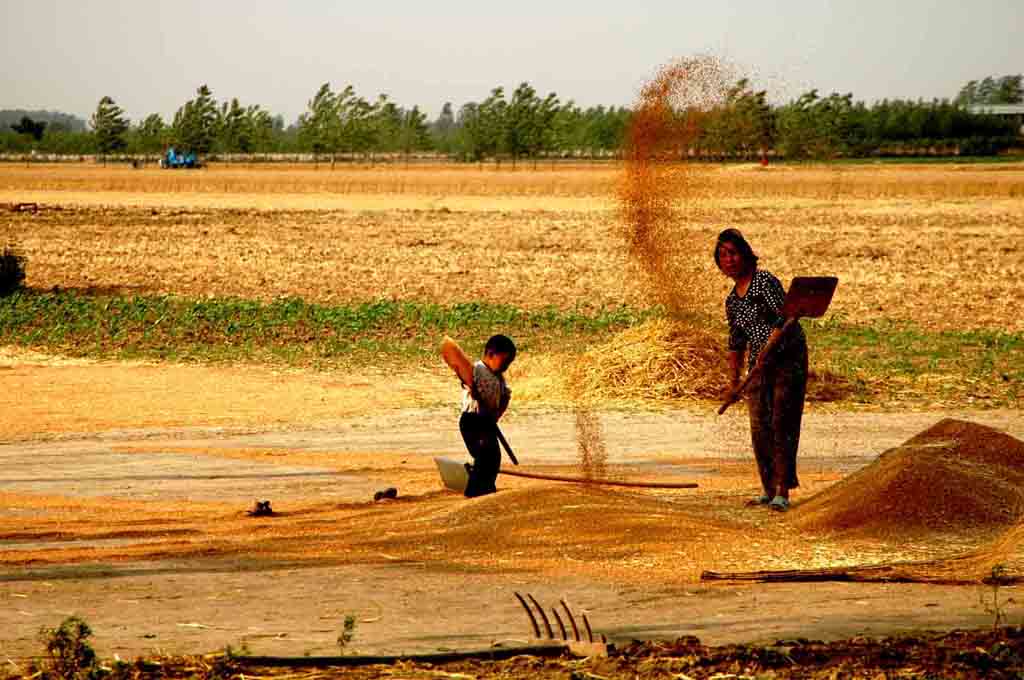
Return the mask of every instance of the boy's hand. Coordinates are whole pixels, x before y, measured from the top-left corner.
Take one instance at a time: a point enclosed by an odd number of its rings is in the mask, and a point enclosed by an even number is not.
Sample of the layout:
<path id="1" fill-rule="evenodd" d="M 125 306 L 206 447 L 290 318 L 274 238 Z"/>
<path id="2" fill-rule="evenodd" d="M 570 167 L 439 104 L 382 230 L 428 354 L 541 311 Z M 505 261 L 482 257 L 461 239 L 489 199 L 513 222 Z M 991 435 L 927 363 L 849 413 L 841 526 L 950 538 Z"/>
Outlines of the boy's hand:
<path id="1" fill-rule="evenodd" d="M 469 358 L 457 343 L 449 337 L 445 336 L 442 341 L 440 354 L 445 362 L 456 374 L 462 382 L 462 384 L 472 388 L 473 382 L 473 365 Z"/>

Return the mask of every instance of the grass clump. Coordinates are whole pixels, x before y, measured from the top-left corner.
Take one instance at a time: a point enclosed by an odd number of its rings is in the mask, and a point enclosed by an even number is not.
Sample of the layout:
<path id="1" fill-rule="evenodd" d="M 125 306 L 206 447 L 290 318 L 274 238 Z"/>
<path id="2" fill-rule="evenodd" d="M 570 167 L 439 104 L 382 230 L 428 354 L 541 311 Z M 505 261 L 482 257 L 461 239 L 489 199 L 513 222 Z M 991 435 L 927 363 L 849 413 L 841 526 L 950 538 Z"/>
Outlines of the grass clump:
<path id="1" fill-rule="evenodd" d="M 104 673 L 100 666 L 95 652 L 88 640 L 92 635 L 92 631 L 86 622 L 79 618 L 73 616 L 66 619 L 56 628 L 44 628 L 39 632 L 45 646 L 46 656 L 40 675 L 48 680 L 89 680 L 102 677 Z"/>
<path id="2" fill-rule="evenodd" d="M 350 644 L 354 638 L 356 629 L 356 619 L 354 615 L 350 614 L 346 614 L 342 623 L 342 628 L 336 640 L 336 643 L 340 654 L 344 655 L 348 652 Z"/>

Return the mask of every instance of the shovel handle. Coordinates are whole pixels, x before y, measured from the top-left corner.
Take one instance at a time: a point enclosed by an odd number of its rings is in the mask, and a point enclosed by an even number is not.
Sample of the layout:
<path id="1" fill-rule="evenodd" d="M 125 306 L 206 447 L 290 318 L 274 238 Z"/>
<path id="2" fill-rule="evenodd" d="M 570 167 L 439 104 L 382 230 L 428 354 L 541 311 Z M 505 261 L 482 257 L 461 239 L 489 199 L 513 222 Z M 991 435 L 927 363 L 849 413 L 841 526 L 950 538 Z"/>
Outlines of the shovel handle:
<path id="1" fill-rule="evenodd" d="M 746 377 L 737 389 L 730 393 L 724 402 L 718 410 L 718 415 L 722 415 L 730 406 L 741 398 L 750 382 L 760 372 L 757 364 L 755 367 L 749 371 Z M 767 357 L 781 339 L 792 325 L 797 322 L 799 317 L 793 317 L 787 319 L 782 327 L 780 333 L 771 341 L 767 342 L 761 353 L 762 357 Z"/>
<path id="2" fill-rule="evenodd" d="M 511 448 L 497 424 L 495 424 L 495 432 L 499 441 L 505 450 L 513 464 L 518 466 L 519 463 Z"/>

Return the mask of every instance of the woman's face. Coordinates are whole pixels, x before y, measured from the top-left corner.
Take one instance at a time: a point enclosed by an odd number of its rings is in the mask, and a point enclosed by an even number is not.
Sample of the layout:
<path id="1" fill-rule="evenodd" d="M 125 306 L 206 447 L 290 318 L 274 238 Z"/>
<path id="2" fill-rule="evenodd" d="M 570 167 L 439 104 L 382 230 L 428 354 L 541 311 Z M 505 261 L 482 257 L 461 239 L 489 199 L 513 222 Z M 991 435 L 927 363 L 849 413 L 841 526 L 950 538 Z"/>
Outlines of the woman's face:
<path id="1" fill-rule="evenodd" d="M 724 274 L 732 278 L 735 278 L 743 274 L 746 268 L 746 264 L 742 255 L 733 243 L 729 242 L 722 242 L 718 246 L 719 265 Z"/>

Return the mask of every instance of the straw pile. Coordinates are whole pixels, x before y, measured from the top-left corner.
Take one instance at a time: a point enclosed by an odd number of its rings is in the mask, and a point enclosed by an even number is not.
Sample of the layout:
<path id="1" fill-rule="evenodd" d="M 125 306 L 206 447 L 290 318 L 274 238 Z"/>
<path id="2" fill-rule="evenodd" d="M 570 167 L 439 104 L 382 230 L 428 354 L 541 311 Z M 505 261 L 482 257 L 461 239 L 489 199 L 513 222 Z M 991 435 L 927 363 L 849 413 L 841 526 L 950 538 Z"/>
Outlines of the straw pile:
<path id="1" fill-rule="evenodd" d="M 994 429 L 964 421 L 945 419 L 897 447 L 882 454 L 876 462 L 801 504 L 796 524 L 803 528 L 899 539 L 914 533 L 996 531 L 1012 527 L 1024 517 L 1024 443 Z"/>
<path id="2" fill-rule="evenodd" d="M 570 389 L 580 403 L 616 400 L 647 400 L 660 401 L 686 398 L 709 399 L 718 398 L 728 381 L 722 340 L 699 327 L 679 321 L 656 319 L 629 329 L 615 336 L 609 341 L 586 352 L 573 365 L 567 377 Z"/>

